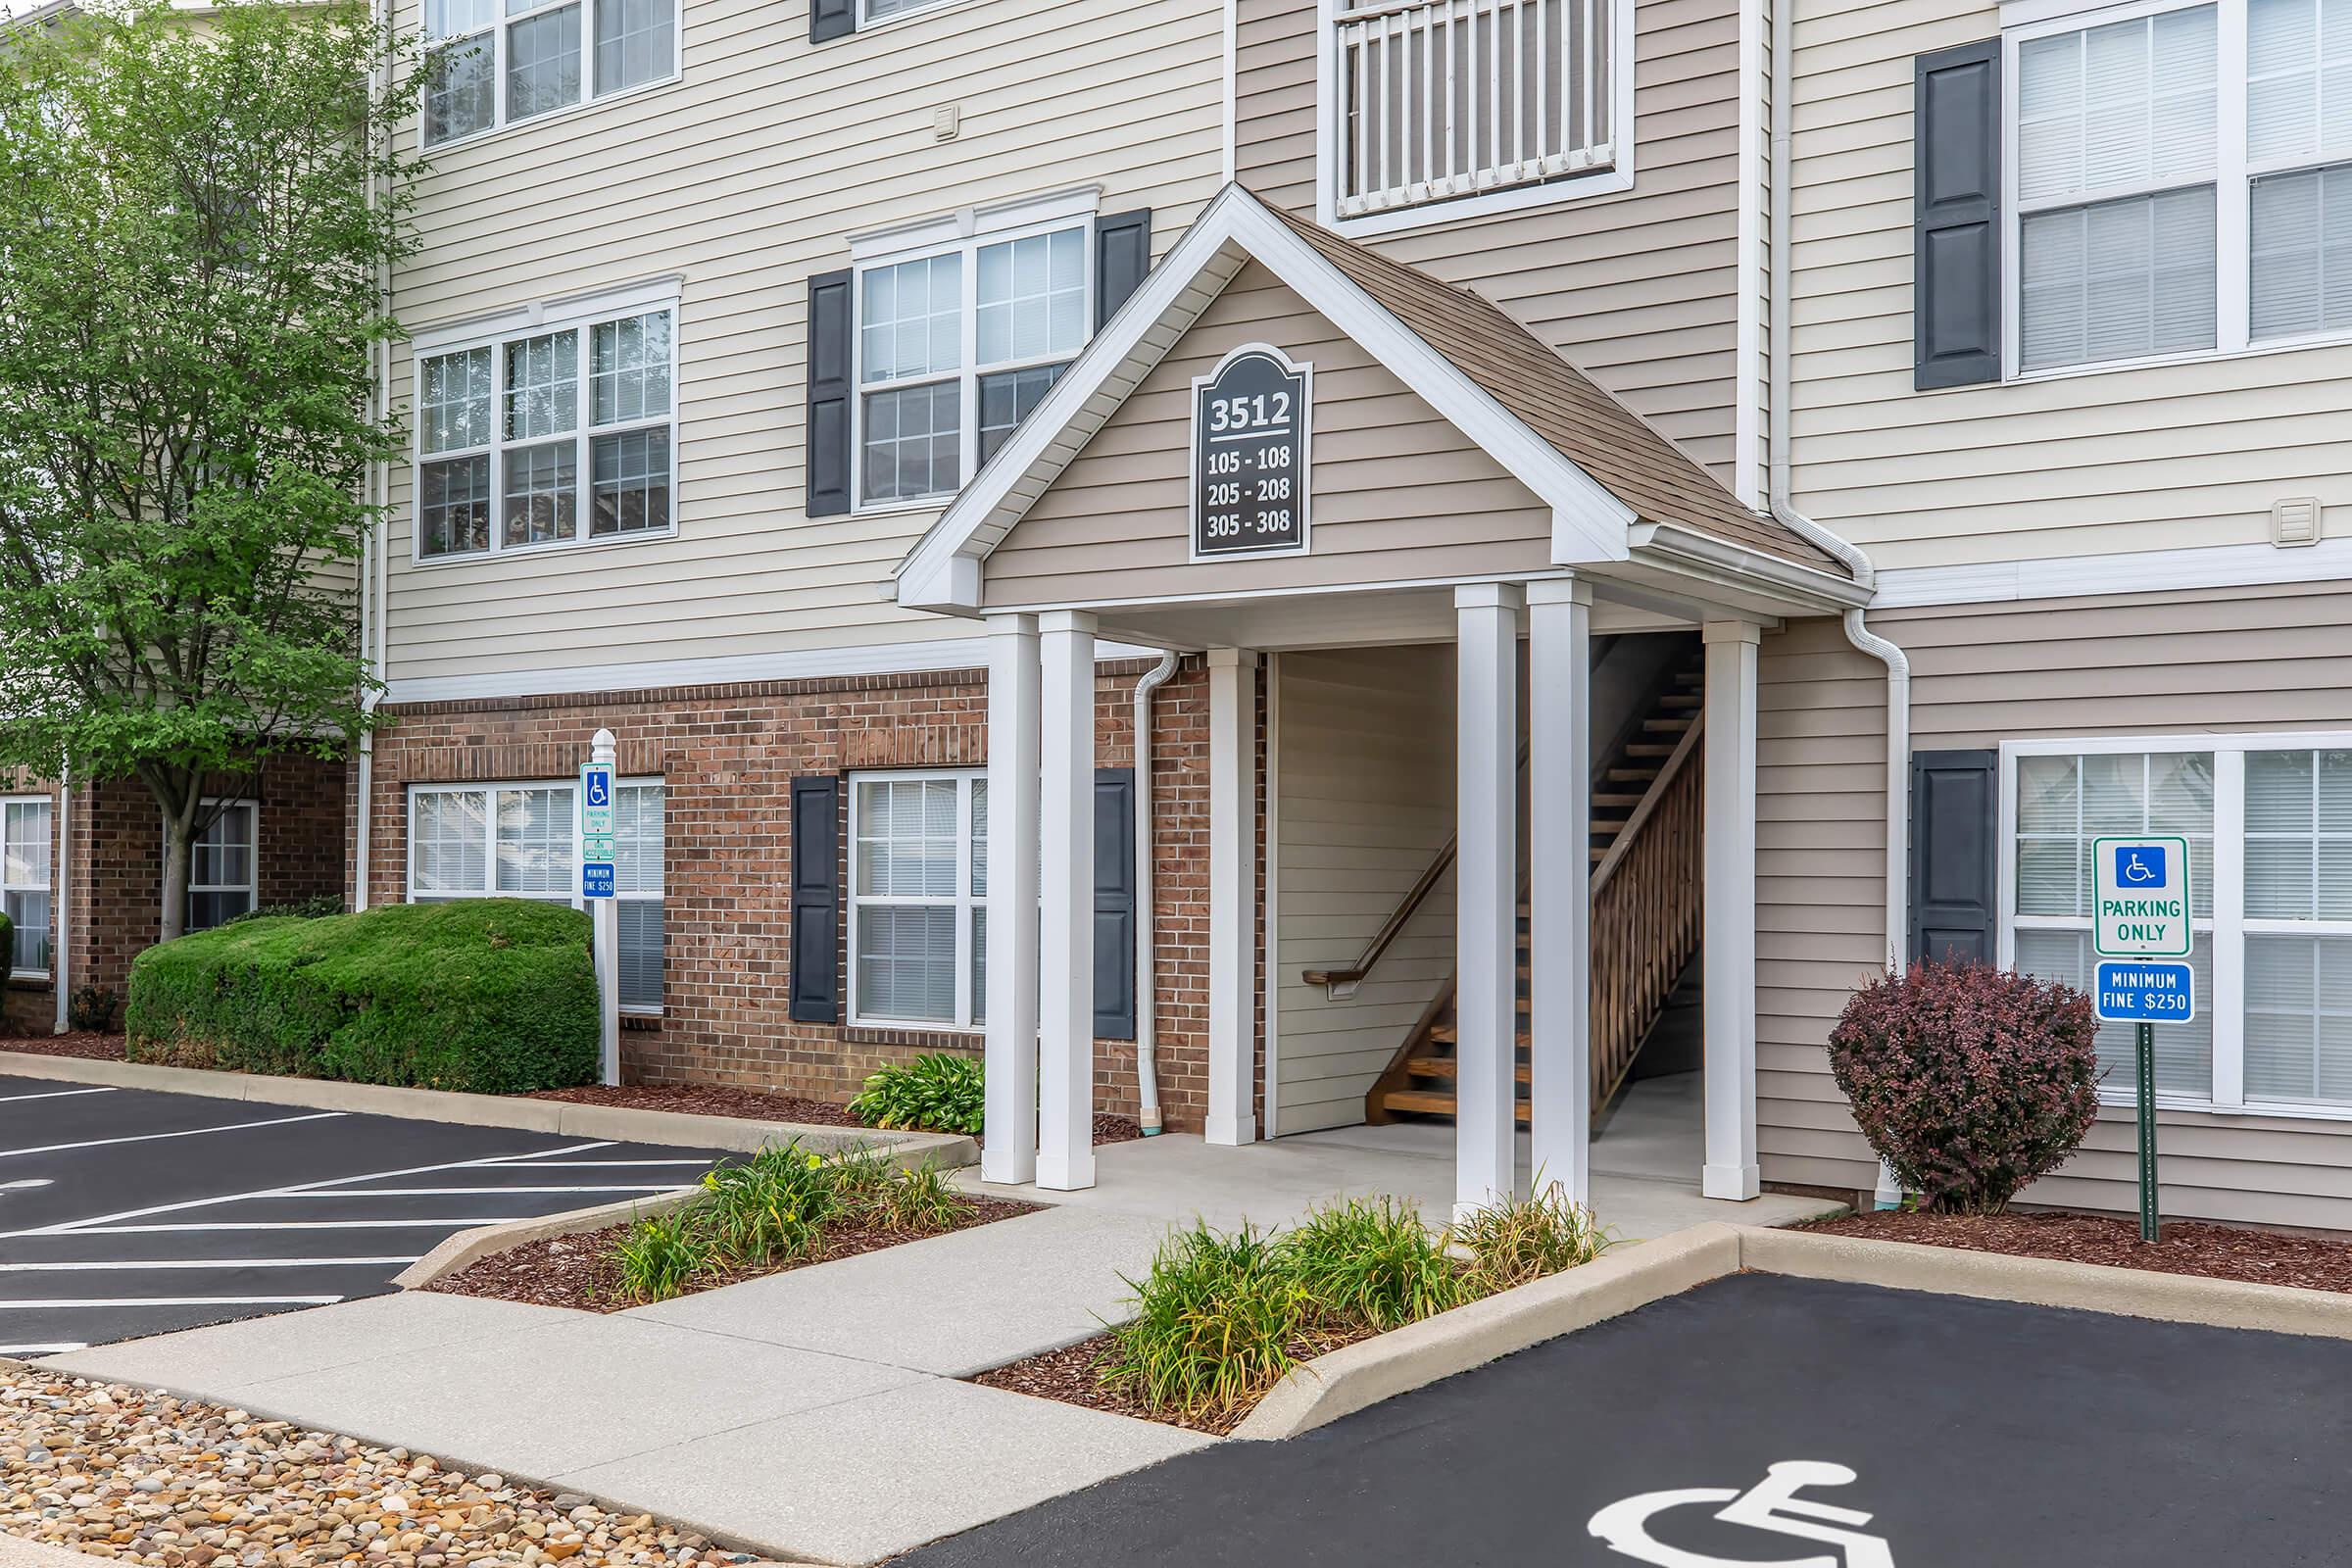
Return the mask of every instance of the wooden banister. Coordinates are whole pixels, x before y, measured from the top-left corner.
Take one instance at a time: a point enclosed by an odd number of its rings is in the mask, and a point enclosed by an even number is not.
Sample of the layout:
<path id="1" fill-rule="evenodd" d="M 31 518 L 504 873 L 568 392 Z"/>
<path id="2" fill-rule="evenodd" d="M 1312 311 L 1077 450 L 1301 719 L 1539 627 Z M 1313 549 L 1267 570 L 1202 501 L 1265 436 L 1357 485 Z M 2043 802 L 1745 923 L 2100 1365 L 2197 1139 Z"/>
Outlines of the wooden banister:
<path id="1" fill-rule="evenodd" d="M 1698 753 L 1704 714 L 1696 716 L 1594 871 L 1592 884 L 1590 1016 L 1592 1105 L 1597 1111 L 1617 1090 L 1696 946 L 1703 908 L 1703 768 L 1690 764 Z"/>

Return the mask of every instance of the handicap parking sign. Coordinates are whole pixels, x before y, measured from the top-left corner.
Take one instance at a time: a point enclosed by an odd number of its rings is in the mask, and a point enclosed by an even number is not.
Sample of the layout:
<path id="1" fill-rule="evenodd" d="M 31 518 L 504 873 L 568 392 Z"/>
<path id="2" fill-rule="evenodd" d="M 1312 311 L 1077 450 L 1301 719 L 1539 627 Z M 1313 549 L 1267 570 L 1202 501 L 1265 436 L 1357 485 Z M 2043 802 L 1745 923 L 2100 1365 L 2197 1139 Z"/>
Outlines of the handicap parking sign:
<path id="1" fill-rule="evenodd" d="M 2176 836 L 2106 836 L 2093 840 L 2094 953 L 2101 957 L 2151 958 L 2187 958 L 2192 946 L 2188 847 L 2185 839 Z"/>

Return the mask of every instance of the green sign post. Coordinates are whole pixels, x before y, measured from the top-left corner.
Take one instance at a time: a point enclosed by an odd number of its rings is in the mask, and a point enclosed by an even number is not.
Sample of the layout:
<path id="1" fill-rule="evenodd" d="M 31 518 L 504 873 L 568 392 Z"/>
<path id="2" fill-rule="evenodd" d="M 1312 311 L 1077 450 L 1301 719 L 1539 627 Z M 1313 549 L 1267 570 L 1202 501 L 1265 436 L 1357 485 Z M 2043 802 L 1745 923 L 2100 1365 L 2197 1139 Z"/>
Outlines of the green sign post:
<path id="1" fill-rule="evenodd" d="M 2104 1021 L 2132 1021 L 2134 1026 L 2140 1235 L 2145 1243 L 2160 1240 L 2155 1092 L 2154 1027 L 2156 1022 L 2187 1023 L 2195 1013 L 2189 850 L 2184 837 L 2142 836 L 2094 838 L 2094 951 L 2098 956 L 2092 987 L 2095 1014 Z"/>

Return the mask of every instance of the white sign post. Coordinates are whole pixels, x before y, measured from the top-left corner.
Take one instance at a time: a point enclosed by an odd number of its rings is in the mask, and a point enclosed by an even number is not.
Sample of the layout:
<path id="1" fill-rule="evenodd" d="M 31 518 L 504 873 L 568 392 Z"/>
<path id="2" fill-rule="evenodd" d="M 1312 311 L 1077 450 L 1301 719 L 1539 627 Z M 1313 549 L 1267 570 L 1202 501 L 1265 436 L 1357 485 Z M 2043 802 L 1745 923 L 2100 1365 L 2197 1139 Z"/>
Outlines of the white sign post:
<path id="1" fill-rule="evenodd" d="M 2153 1032 L 2155 1022 L 2186 1023 L 2195 1016 L 2192 911 L 2188 842 L 2180 836 L 2139 835 L 2095 838 L 2092 842 L 2094 897 L 2093 949 L 2098 957 L 2092 987 L 2095 1015 L 2105 1020 L 2134 1023 L 2141 1237 L 2151 1244 L 2159 1239 Z"/>
<path id="2" fill-rule="evenodd" d="M 607 1086 L 620 1082 L 618 1037 L 618 935 L 613 850 L 616 740 L 610 729 L 600 729 L 592 739 L 591 760 L 580 772 L 579 814 L 581 841 L 580 887 L 592 914 L 592 949 L 599 1003 L 601 1077 Z"/>

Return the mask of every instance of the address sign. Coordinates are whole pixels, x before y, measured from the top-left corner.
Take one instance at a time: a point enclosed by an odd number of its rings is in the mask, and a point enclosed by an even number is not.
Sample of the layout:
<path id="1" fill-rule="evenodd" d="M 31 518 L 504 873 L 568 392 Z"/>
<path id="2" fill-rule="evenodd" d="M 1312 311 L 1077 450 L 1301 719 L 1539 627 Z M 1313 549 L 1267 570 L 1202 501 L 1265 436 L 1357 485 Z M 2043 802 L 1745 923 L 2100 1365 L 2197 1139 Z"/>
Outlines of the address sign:
<path id="1" fill-rule="evenodd" d="M 1305 552 L 1307 545 L 1311 366 L 1296 365 L 1277 348 L 1251 344 L 1227 355 L 1212 373 L 1194 382 L 1193 439 L 1192 546 L 1195 559 Z"/>

